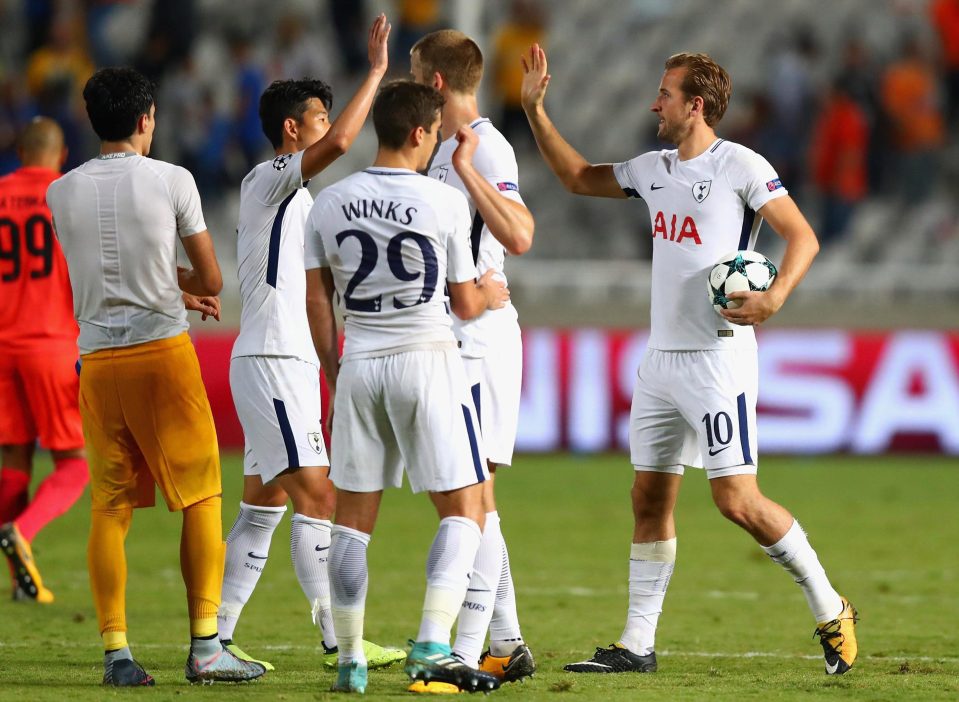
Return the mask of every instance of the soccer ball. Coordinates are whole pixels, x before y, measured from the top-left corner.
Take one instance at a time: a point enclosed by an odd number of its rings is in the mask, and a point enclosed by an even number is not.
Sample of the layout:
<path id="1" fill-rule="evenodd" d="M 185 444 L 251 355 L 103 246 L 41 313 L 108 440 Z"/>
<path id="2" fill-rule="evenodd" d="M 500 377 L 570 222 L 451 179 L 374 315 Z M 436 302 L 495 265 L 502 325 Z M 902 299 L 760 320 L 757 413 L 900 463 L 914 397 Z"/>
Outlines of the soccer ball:
<path id="1" fill-rule="evenodd" d="M 722 257 L 710 270 L 708 278 L 708 293 L 710 301 L 717 313 L 722 309 L 736 309 L 742 305 L 742 300 L 729 300 L 727 294 L 740 291 L 766 291 L 773 282 L 778 272 L 776 266 L 761 253 L 754 251 L 743 250 L 732 252 Z"/>

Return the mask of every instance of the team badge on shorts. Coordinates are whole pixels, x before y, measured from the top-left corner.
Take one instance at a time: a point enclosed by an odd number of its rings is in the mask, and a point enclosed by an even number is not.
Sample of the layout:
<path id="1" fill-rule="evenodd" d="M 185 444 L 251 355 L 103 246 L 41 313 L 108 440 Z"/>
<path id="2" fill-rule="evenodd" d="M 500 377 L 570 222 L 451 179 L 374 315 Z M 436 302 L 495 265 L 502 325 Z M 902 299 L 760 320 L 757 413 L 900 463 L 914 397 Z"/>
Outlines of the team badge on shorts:
<path id="1" fill-rule="evenodd" d="M 703 181 L 699 181 L 693 184 L 692 188 L 692 192 L 697 202 L 702 203 L 706 198 L 710 192 L 711 186 L 711 180 L 705 180 Z"/>
<path id="2" fill-rule="evenodd" d="M 431 171 L 430 176 L 435 179 L 441 182 L 446 182 L 448 177 L 448 172 L 449 170 L 447 166 L 443 166 L 435 169 Z"/>
<path id="3" fill-rule="evenodd" d="M 322 434 L 319 432 L 308 432 L 307 437 L 310 445 L 317 454 L 322 454 L 324 446 Z"/>

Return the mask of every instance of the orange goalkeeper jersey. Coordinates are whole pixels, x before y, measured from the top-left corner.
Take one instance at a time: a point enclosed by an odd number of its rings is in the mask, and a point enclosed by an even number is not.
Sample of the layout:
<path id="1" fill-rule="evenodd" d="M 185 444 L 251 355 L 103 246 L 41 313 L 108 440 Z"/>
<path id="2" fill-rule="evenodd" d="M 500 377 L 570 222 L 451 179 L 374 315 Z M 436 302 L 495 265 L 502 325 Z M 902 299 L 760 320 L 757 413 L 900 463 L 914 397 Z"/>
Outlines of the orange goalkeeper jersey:
<path id="1" fill-rule="evenodd" d="M 61 174 L 53 170 L 36 167 L 23 167 L 0 179 L 0 350 L 19 351 L 42 347 L 52 341 L 66 341 L 76 344 L 78 327 L 73 314 L 72 293 L 65 260 L 52 226 L 50 211 L 46 204 L 46 187 Z"/>

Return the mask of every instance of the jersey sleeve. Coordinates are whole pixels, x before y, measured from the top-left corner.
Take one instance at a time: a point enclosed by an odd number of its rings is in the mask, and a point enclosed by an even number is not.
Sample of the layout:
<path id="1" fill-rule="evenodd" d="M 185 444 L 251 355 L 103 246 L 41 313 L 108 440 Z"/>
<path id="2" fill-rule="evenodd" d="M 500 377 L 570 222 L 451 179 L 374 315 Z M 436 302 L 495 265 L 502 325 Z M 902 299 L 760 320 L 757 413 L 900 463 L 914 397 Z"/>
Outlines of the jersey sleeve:
<path id="1" fill-rule="evenodd" d="M 314 203 L 307 220 L 304 231 L 305 243 L 305 256 L 304 261 L 306 270 L 330 267 L 322 237 L 322 224 L 324 220 L 320 210 L 325 208 L 327 201 L 321 194 Z"/>
<path id="2" fill-rule="evenodd" d="M 643 199 L 640 193 L 644 190 L 640 175 L 642 170 L 641 165 L 641 160 L 644 156 L 638 156 L 627 161 L 613 164 L 613 170 L 614 176 L 625 194 L 630 198 Z"/>
<path id="3" fill-rule="evenodd" d="M 747 149 L 742 149 L 735 157 L 729 160 L 726 170 L 727 177 L 732 188 L 743 200 L 751 210 L 757 211 L 768 202 L 774 199 L 789 194 L 775 170 L 769 162 L 759 154 Z"/>
<path id="4" fill-rule="evenodd" d="M 290 154 L 284 154 L 276 157 L 270 162 L 257 167 L 252 194 L 264 205 L 275 205 L 280 203 L 292 192 L 303 186 L 302 167 L 303 151 Z"/>
<path id="5" fill-rule="evenodd" d="M 507 141 L 498 133 L 482 135 L 473 158 L 473 166 L 487 182 L 502 195 L 519 203 L 524 204 L 519 188 L 518 169 L 514 151 Z"/>
<path id="6" fill-rule="evenodd" d="M 477 271 L 473 258 L 471 240 L 471 230 L 472 226 L 469 208 L 466 198 L 460 192 L 450 188 L 454 192 L 449 196 L 450 203 L 449 212 L 451 225 L 447 243 L 447 282 L 458 283 L 474 280 L 477 276 Z"/>
<path id="7" fill-rule="evenodd" d="M 194 235 L 207 229 L 203 215 L 199 193 L 192 174 L 184 168 L 176 167 L 173 172 L 170 183 L 170 193 L 176 220 L 177 233 L 180 238 L 184 238 Z"/>

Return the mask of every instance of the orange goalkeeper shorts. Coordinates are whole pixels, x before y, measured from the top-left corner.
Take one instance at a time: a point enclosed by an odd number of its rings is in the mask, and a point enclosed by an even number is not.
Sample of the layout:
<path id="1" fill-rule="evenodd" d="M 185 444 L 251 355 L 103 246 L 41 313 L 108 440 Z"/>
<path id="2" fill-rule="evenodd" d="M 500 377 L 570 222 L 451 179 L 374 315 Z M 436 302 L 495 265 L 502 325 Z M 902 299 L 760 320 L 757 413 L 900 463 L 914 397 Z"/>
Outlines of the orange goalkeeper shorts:
<path id="1" fill-rule="evenodd" d="M 184 333 L 174 337 L 128 347 L 102 350 L 82 356 L 80 379 L 80 408 L 91 476 L 92 506 L 108 508 L 153 506 L 155 502 L 154 484 L 159 488 L 170 510 L 177 511 L 209 497 L 222 494 L 221 473 L 215 427 L 195 351 L 188 335 Z"/>

